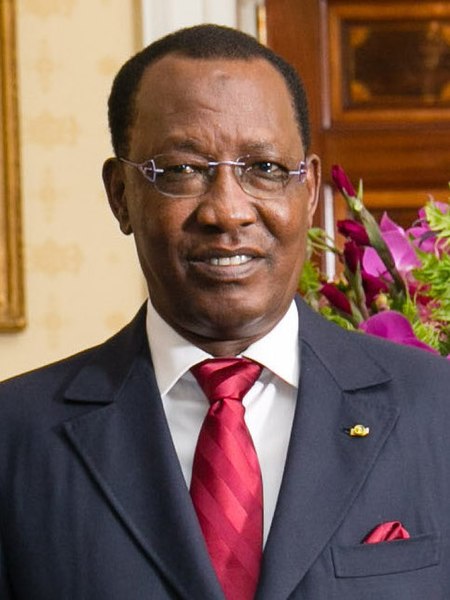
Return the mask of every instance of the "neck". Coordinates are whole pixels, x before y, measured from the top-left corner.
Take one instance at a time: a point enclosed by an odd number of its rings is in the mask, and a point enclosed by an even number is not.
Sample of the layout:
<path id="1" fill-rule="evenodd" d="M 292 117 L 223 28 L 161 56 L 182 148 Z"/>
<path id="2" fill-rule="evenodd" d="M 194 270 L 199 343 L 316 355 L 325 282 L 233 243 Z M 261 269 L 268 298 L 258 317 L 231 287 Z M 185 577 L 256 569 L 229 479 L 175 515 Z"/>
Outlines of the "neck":
<path id="1" fill-rule="evenodd" d="M 235 340 L 221 340 L 204 338 L 184 331 L 179 331 L 180 335 L 196 346 L 214 357 L 227 357 L 236 356 L 240 354 L 249 346 L 265 335 L 266 334 L 254 336 L 248 338 Z"/>
<path id="2" fill-rule="evenodd" d="M 230 357 L 239 355 L 243 352 L 251 345 L 268 334 L 278 323 L 285 313 L 274 315 L 270 318 L 266 315 L 261 319 L 245 322 L 229 324 L 228 329 L 223 323 L 218 327 L 214 327 L 210 324 L 203 323 L 198 322 L 189 326 L 169 319 L 163 314 L 153 305 L 153 309 L 157 312 L 160 318 L 176 332 L 182 337 L 196 347 L 215 357 Z"/>

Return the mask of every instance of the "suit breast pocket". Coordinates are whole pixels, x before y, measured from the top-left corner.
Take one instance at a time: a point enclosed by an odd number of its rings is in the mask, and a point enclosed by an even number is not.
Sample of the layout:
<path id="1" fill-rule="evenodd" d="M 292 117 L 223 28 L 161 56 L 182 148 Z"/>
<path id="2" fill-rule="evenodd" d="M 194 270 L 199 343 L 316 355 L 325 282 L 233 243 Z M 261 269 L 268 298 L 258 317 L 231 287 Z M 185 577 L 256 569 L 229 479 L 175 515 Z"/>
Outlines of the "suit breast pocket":
<path id="1" fill-rule="evenodd" d="M 408 539 L 374 544 L 361 544 L 349 546 L 335 546 L 331 548 L 335 579 L 336 599 L 357 598 L 363 600 L 424 600 L 444 600 L 442 585 L 439 575 L 440 571 L 440 538 L 438 534 L 426 534 Z"/>

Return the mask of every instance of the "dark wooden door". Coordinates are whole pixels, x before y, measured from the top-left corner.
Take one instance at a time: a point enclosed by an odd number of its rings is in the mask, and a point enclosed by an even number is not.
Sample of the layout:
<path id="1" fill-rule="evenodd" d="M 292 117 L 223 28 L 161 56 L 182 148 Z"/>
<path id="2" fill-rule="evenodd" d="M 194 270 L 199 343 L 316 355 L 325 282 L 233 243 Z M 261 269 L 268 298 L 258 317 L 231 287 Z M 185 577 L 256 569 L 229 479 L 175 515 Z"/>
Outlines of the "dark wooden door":
<path id="1" fill-rule="evenodd" d="M 355 183 L 363 178 L 365 202 L 376 215 L 386 210 L 394 219 L 406 225 L 413 221 L 418 207 L 424 204 L 430 193 L 438 199 L 447 198 L 450 175 L 450 2 L 399 0 L 266 0 L 267 44 L 281 54 L 298 69 L 305 82 L 310 103 L 314 151 L 322 157 L 323 165 L 325 206 L 328 220 L 343 217 L 344 205 L 335 195 L 330 185 L 330 171 L 333 164 L 341 164 Z"/>

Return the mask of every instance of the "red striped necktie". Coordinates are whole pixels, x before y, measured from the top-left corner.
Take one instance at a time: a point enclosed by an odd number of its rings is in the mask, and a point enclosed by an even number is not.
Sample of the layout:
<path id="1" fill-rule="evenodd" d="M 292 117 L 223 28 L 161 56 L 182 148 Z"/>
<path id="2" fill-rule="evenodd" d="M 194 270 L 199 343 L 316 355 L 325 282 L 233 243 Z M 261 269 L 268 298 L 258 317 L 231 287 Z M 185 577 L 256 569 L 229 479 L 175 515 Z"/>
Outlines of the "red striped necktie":
<path id="1" fill-rule="evenodd" d="M 262 367 L 247 359 L 229 358 L 207 359 L 191 369 L 210 402 L 210 407 L 202 426 L 195 452 L 190 493 L 214 568 L 224 591 L 227 600 L 253 600 L 258 582 L 262 552 L 263 515 L 261 474 L 257 457 L 251 437 L 244 420 L 244 409 L 242 399 L 260 375 Z"/>

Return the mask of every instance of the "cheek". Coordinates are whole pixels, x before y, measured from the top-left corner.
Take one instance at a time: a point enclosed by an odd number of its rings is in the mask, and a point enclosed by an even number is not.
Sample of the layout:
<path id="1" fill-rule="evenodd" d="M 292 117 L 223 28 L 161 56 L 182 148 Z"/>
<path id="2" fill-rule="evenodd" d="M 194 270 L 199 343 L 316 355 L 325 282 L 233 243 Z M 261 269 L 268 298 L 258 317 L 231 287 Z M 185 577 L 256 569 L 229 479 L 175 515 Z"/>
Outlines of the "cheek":
<path id="1" fill-rule="evenodd" d="M 133 212 L 132 221 L 136 244 L 141 258 L 148 266 L 152 265 L 152 270 L 162 272 L 166 270 L 174 271 L 179 267 L 186 239 L 184 231 L 191 209 L 187 207 L 183 207 L 181 203 L 164 198 L 160 201 L 148 200 L 140 205 L 140 209 Z"/>
<path id="2" fill-rule="evenodd" d="M 273 255 L 274 259 L 271 270 L 273 279 L 272 284 L 272 291 L 281 290 L 283 294 L 289 295 L 297 289 L 301 270 L 302 270 L 306 254 L 306 244 L 307 232 L 309 228 L 308 215 L 305 204 L 300 204 L 296 202 L 287 210 L 277 210 L 277 218 L 273 220 L 273 235 L 276 245 Z"/>
<path id="3" fill-rule="evenodd" d="M 267 212 L 263 219 L 267 228 L 271 233 L 281 251 L 286 253 L 287 258 L 292 253 L 299 252 L 305 247 L 307 232 L 309 228 L 309 218 L 306 204 L 297 200 L 292 201 L 275 205 Z"/>

